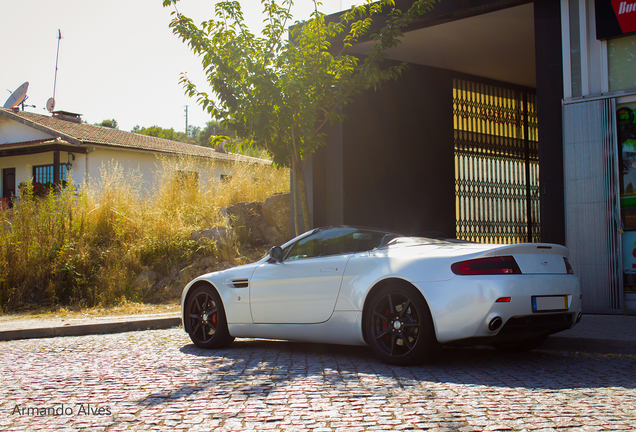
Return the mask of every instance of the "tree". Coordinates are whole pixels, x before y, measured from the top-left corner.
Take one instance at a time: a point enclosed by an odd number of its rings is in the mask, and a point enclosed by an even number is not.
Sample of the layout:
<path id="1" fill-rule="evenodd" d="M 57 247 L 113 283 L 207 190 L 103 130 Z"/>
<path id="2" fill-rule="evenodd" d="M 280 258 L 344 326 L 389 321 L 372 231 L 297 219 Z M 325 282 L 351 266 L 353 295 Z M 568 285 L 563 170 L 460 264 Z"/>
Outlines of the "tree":
<path id="1" fill-rule="evenodd" d="M 96 124 L 97 126 L 101 126 L 116 129 L 118 129 L 118 122 L 114 119 L 106 119 L 101 122 Z"/>
<path id="2" fill-rule="evenodd" d="M 188 127 L 187 134 L 188 136 L 196 141 L 198 141 L 200 133 L 201 133 L 201 127 L 190 125 Z"/>
<path id="3" fill-rule="evenodd" d="M 327 125 L 345 120 L 342 110 L 359 93 L 372 87 L 376 89 L 382 82 L 398 78 L 407 64 L 383 65 L 387 49 L 397 45 L 405 27 L 432 7 L 432 0 L 417 0 L 405 11 L 396 8 L 393 0 L 381 0 L 374 3 L 370 0 L 341 14 L 339 20 L 331 20 L 318 10 L 318 1 L 314 0 L 314 11 L 308 21 L 295 23 L 288 33 L 287 24 L 292 18 L 290 11 L 293 0 L 261 0 L 266 24 L 261 36 L 253 35 L 246 25 L 239 1 L 219 1 L 215 7 L 215 17 L 198 25 L 175 9 L 178 0 L 163 0 L 163 6 L 176 5 L 170 27 L 200 58 L 213 94 L 200 90 L 183 73 L 180 80 L 189 96 L 194 98 L 224 126 L 236 132 L 238 145 L 265 148 L 276 165 L 290 167 L 299 192 L 305 230 L 310 226 L 304 171 L 307 156 L 325 143 Z M 373 43 L 363 58 L 346 52 L 353 44 L 368 39 Z M 295 210 L 296 233 L 300 232 L 297 206 Z M 373 23 L 378 17 L 381 23 Z"/>
<path id="4" fill-rule="evenodd" d="M 131 132 L 154 137 L 175 141 L 186 143 L 194 144 L 198 141 L 196 136 L 190 136 L 183 132 L 176 132 L 173 128 L 167 129 L 155 125 L 148 127 L 141 127 L 138 125 L 136 125 Z"/>
<path id="5" fill-rule="evenodd" d="M 226 137 L 232 140 L 236 139 L 236 134 L 232 130 L 222 126 L 218 121 L 213 120 L 206 123 L 206 127 L 198 133 L 198 143 L 202 146 L 208 147 L 212 146 L 215 140 L 216 136 L 221 136 Z"/>

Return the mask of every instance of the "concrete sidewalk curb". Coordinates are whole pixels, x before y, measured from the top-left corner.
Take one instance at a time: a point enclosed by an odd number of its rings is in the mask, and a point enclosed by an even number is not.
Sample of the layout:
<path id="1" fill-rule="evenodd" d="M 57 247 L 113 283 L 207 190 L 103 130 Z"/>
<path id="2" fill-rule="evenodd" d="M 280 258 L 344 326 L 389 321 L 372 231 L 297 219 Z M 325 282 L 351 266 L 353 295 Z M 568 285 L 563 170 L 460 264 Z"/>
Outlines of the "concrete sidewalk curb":
<path id="1" fill-rule="evenodd" d="M 636 355 L 636 342 L 631 340 L 620 340 L 576 337 L 560 336 L 556 334 L 549 337 L 546 341 L 539 349 L 564 351 L 576 351 L 596 353 L 607 354 L 619 354 Z"/>
<path id="2" fill-rule="evenodd" d="M 80 336 L 92 334 L 106 334 L 133 331 L 151 329 L 165 329 L 181 325 L 181 317 L 168 317 L 166 318 L 156 318 L 136 320 L 107 322 L 101 323 L 71 325 L 56 327 L 36 328 L 0 331 L 0 341 L 5 341 L 22 339 L 45 338 L 63 336 Z"/>

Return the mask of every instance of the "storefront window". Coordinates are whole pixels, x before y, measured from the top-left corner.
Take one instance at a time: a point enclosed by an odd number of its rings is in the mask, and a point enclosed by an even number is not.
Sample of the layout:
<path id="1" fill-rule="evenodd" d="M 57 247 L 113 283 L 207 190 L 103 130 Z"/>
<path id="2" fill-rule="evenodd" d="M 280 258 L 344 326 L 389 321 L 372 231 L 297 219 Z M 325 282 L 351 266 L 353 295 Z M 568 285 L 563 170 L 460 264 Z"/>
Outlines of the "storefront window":
<path id="1" fill-rule="evenodd" d="M 635 117 L 636 109 L 636 102 L 617 105 L 617 115 L 616 119 L 618 129 L 617 134 L 619 150 L 620 164 L 621 214 L 624 229 L 622 238 L 623 252 L 623 267 L 625 287 L 625 291 L 636 290 L 636 121 Z"/>
<path id="2" fill-rule="evenodd" d="M 629 36 L 608 40 L 607 44 L 608 54 L 609 80 L 609 90 L 614 91 L 632 89 L 636 89 L 636 34 Z"/>

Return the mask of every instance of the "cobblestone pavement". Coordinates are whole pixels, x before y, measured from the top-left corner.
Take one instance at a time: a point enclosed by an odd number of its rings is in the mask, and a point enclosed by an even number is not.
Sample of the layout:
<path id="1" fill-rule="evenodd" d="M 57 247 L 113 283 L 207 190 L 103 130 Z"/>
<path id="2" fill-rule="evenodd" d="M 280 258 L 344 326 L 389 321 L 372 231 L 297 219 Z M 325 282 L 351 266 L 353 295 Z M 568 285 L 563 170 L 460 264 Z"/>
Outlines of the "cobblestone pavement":
<path id="1" fill-rule="evenodd" d="M 195 348 L 180 328 L 102 335 L 0 342 L 0 430 L 188 430 L 192 431 L 267 430 L 355 431 L 374 430 L 481 431 L 575 431 L 636 430 L 636 356 L 597 355 L 548 351 L 539 351 L 521 355 L 504 354 L 490 349 L 444 349 L 434 363 L 411 368 L 388 366 L 376 360 L 368 348 L 302 344 L 257 340 L 237 340 L 228 350 L 208 351 Z"/>

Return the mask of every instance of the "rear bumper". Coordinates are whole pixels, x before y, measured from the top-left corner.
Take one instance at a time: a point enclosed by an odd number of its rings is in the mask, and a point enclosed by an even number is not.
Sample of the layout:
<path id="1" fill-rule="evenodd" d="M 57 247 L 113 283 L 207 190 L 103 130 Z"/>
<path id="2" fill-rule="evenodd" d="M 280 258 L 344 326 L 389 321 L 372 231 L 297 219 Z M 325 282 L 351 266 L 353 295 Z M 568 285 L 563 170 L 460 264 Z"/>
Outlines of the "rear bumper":
<path id="1" fill-rule="evenodd" d="M 468 277 L 456 277 L 449 281 L 419 284 L 432 312 L 438 342 L 443 344 L 472 339 L 523 339 L 550 334 L 569 329 L 575 324 L 581 310 L 581 298 L 580 287 L 577 277 L 570 275 L 510 275 L 512 276 Z M 567 298 L 567 308 L 560 310 L 542 310 L 533 304 L 534 299 L 541 296 Z M 510 298 L 502 302 L 497 302 L 501 298 Z"/>
<path id="2" fill-rule="evenodd" d="M 515 340 L 529 339 L 552 334 L 569 329 L 577 323 L 577 315 L 574 311 L 565 313 L 560 313 L 523 316 L 517 316 L 509 318 L 498 333 L 489 341 L 494 342 L 503 342 Z"/>
<path id="3" fill-rule="evenodd" d="M 581 314 L 574 312 L 559 313 L 525 316 L 517 316 L 509 318 L 496 335 L 490 336 L 480 336 L 451 341 L 448 345 L 466 346 L 481 345 L 487 345 L 498 343 L 516 342 L 535 339 L 563 331 L 572 328 L 580 319 Z"/>

